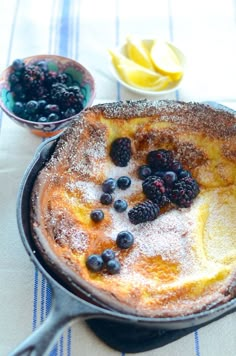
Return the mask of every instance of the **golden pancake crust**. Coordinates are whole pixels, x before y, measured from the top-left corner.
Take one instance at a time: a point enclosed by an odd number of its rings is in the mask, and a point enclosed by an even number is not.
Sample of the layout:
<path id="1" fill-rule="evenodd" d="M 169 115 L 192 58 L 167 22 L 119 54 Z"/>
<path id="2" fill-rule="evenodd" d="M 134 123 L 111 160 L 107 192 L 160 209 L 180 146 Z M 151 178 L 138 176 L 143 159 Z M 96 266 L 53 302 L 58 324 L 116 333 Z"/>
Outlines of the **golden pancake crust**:
<path id="1" fill-rule="evenodd" d="M 166 101 L 151 102 L 146 100 L 105 104 L 95 106 L 82 112 L 71 126 L 61 137 L 53 155 L 36 179 L 32 194 L 31 211 L 32 233 L 38 248 L 48 264 L 59 274 L 69 276 L 74 286 L 79 285 L 109 306 L 133 314 L 155 317 L 180 316 L 198 312 L 226 302 L 235 297 L 236 290 L 236 119 L 234 114 L 221 110 L 217 110 L 203 104 Z M 105 206 L 100 203 L 101 185 L 104 180 L 111 177 L 116 179 L 121 176 L 129 176 L 132 180 L 131 188 L 125 190 L 115 189 L 115 199 L 126 199 L 130 207 L 143 200 L 142 183 L 137 174 L 137 168 L 145 162 L 145 157 L 149 151 L 160 148 L 172 150 L 176 159 L 180 160 L 185 169 L 190 170 L 200 187 L 200 193 L 189 208 L 177 208 L 172 206 L 167 209 L 162 209 L 159 217 L 151 222 L 134 225 L 128 220 L 128 210 L 122 213 L 117 213 L 112 206 Z M 110 275 L 104 271 L 98 273 L 89 271 L 86 266 L 86 258 L 91 254 L 100 253 L 107 248 L 113 248 L 121 264 L 120 274 Z M 109 156 L 110 145 L 117 137 L 130 137 L 132 144 L 132 157 L 127 167 L 115 167 Z M 115 243 L 116 235 L 122 230 L 129 230 L 135 237 L 134 245 L 129 250 L 120 250 Z M 101 223 L 94 223 L 89 216 L 92 209 L 103 209 L 105 217 Z"/>

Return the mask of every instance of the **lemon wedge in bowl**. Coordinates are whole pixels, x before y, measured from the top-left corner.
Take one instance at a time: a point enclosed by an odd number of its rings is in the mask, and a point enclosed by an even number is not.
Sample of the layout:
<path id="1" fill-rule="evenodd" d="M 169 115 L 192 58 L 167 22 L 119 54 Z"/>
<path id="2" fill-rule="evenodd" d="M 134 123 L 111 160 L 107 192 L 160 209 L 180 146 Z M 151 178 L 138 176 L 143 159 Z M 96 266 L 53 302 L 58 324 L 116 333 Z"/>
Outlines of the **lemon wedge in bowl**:
<path id="1" fill-rule="evenodd" d="M 153 39 L 144 39 L 133 36 L 129 36 L 123 44 L 113 50 L 110 50 L 111 62 L 111 71 L 115 78 L 124 86 L 130 90 L 143 95 L 154 95 L 158 96 L 168 94 L 178 89 L 182 83 L 185 69 L 185 57 L 179 48 L 175 47 L 172 43 L 162 40 L 162 41 L 157 38 Z"/>
<path id="2" fill-rule="evenodd" d="M 126 49 L 127 53 L 129 59 L 133 60 L 135 63 L 140 65 L 146 68 L 151 70 L 155 70 L 155 68 L 152 62 L 152 61 L 149 50 L 146 46 L 144 41 L 136 37 L 132 36 L 128 36 L 127 39 Z"/>
<path id="3" fill-rule="evenodd" d="M 110 51 L 110 56 L 111 54 L 113 64 L 116 70 L 123 81 L 132 86 L 150 91 L 156 91 L 161 90 L 167 87 L 170 82 L 169 76 L 163 76 L 163 75 L 151 70 L 144 67 L 127 58 L 123 55 L 118 52 Z"/>
<path id="4" fill-rule="evenodd" d="M 163 74 L 168 75 L 174 80 L 178 80 L 182 77 L 183 73 L 183 68 L 182 66 L 179 58 L 172 46 L 167 42 L 166 42 L 159 40 L 155 40 L 153 44 L 150 52 L 150 56 L 155 67 L 159 72 Z"/>

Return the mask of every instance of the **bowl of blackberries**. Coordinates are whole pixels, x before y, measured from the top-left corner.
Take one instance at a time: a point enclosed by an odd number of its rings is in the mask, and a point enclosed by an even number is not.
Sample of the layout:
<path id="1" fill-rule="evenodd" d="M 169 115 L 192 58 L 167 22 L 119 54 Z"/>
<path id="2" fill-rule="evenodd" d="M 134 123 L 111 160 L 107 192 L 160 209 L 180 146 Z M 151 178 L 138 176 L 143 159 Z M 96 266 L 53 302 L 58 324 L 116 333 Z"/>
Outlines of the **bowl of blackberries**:
<path id="1" fill-rule="evenodd" d="M 15 59 L 10 66 L 3 71 L 0 78 L 0 106 L 5 113 L 18 124 L 31 130 L 33 133 L 42 137 L 48 137 L 53 136 L 67 127 L 77 114 L 87 107 L 91 106 L 95 96 L 95 83 L 92 74 L 82 65 L 74 60 L 56 55 L 36 55 L 22 59 Z"/>

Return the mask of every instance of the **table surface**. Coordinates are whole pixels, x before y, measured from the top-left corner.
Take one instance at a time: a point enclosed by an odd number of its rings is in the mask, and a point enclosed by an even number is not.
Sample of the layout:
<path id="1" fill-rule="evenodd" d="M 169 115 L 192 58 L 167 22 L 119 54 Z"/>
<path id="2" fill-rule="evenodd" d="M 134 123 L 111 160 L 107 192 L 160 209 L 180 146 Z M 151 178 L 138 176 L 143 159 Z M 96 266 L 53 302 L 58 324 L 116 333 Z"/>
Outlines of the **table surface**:
<path id="1" fill-rule="evenodd" d="M 236 0 L 203 0 L 193 1 L 183 0 L 175 1 L 147 0 L 143 1 L 135 0 L 43 0 L 39 1 L 25 0 L 0 0 L 0 20 L 0 67 L 1 71 L 15 59 L 42 53 L 58 54 L 72 58 L 89 67 L 96 80 L 96 102 L 101 102 L 143 98 L 121 86 L 113 78 L 109 70 L 108 48 L 112 48 L 123 42 L 128 34 L 134 34 L 146 38 L 161 37 L 173 42 L 185 52 L 187 59 L 186 76 L 181 89 L 162 98 L 190 101 L 198 101 L 213 100 L 236 109 L 236 94 L 235 90 L 236 70 Z M 15 210 L 17 193 L 22 176 L 41 140 L 25 129 L 18 126 L 2 113 L 0 113 L 2 119 L 0 141 L 0 242 L 0 316 L 0 356 L 8 355 L 21 341 L 41 324 L 47 316 L 51 300 L 50 290 L 47 281 L 33 265 L 27 256 L 18 233 Z M 236 355 L 236 314 L 234 313 L 194 332 L 175 342 L 158 349 L 140 353 L 146 356 L 156 355 L 161 356 L 207 356 Z M 84 322 L 76 321 L 73 325 L 65 330 L 52 350 L 50 355 L 104 355 L 122 355 L 107 346 L 90 331 Z"/>

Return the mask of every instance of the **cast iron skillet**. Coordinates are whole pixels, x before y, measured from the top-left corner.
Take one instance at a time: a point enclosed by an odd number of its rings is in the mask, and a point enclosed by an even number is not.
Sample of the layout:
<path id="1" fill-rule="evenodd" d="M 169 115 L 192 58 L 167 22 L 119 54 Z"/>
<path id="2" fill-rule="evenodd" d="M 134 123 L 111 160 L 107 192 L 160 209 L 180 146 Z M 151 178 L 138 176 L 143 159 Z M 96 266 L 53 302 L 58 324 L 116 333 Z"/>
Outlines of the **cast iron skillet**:
<path id="1" fill-rule="evenodd" d="M 22 355 L 31 355 L 39 356 L 46 355 L 66 325 L 70 324 L 77 319 L 86 320 L 89 325 L 96 334 L 106 343 L 114 349 L 125 352 L 136 352 L 145 351 L 162 346 L 175 340 L 199 328 L 232 312 L 236 311 L 236 298 L 223 305 L 196 314 L 183 317 L 167 318 L 150 318 L 130 315 L 113 310 L 96 299 L 82 288 L 74 285 L 70 279 L 62 279 L 53 272 L 44 262 L 34 245 L 33 239 L 31 235 L 29 214 L 30 210 L 30 200 L 31 192 L 36 176 L 48 160 L 55 148 L 57 142 L 60 136 L 60 134 L 41 144 L 38 149 L 32 162 L 25 173 L 19 191 L 17 203 L 17 218 L 18 226 L 22 241 L 31 260 L 38 269 L 45 277 L 49 283 L 52 289 L 52 308 L 45 322 L 31 335 L 24 341 L 10 354 L 11 356 Z M 232 112 L 231 110 L 216 103 L 207 103 L 216 108 L 220 108 Z"/>

